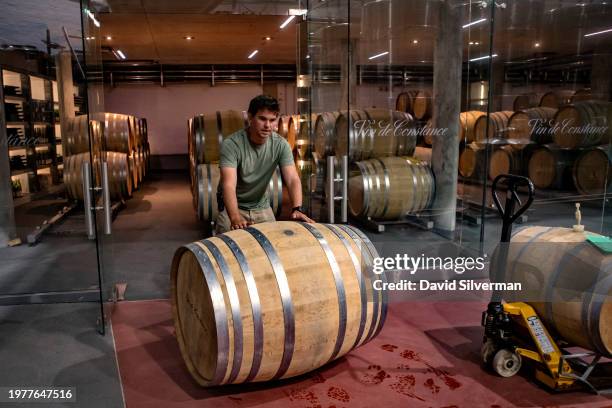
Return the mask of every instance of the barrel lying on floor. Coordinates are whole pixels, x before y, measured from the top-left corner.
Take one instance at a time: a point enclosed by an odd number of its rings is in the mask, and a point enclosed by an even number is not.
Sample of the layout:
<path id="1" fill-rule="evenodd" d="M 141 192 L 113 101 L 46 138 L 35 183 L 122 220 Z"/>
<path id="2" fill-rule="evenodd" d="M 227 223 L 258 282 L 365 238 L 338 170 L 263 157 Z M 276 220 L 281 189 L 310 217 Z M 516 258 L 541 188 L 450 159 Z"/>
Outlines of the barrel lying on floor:
<path id="1" fill-rule="evenodd" d="M 345 354 L 375 337 L 384 325 L 387 309 L 387 300 L 383 292 L 373 291 L 371 281 L 385 277 L 371 274 L 372 259 L 379 256 L 371 243 L 360 231 L 350 226 L 288 222 L 276 222 L 261 224 L 192 243 L 178 249 L 173 260 L 171 279 L 174 322 L 181 353 L 192 376 L 202 386 L 263 381 L 293 377 L 313 370 Z"/>

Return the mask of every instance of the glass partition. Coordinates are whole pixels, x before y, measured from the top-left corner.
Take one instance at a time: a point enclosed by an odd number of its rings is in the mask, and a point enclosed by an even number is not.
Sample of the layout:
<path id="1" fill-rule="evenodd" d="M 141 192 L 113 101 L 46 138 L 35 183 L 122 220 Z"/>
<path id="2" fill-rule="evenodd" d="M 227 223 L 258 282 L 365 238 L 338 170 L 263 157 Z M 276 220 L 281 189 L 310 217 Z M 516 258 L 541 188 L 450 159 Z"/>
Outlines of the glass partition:
<path id="1" fill-rule="evenodd" d="M 0 304 L 71 302 L 99 302 L 101 297 L 95 224 L 88 222 L 88 205 L 83 204 L 84 186 L 88 184 L 81 167 L 82 163 L 91 162 L 88 121 L 74 119 L 88 114 L 88 107 L 96 107 L 89 99 L 85 76 L 82 33 L 88 32 L 89 27 L 81 28 L 81 11 L 77 3 L 72 8 L 65 5 L 64 14 L 42 19 L 36 25 L 26 6 L 11 8 L 10 13 L 11 22 L 1 29 L 3 41 L 8 41 L 0 52 L 0 98 L 3 102 L 0 111 L 0 257 Z M 22 41 L 29 41 L 29 37 L 47 40 L 40 46 L 23 45 Z"/>

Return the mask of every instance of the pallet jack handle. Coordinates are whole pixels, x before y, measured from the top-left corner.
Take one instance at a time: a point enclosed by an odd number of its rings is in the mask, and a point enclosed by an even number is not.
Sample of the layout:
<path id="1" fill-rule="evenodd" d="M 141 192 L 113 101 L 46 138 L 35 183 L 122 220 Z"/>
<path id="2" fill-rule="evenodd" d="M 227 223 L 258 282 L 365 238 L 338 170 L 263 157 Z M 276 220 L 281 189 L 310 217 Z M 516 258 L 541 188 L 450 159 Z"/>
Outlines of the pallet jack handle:
<path id="1" fill-rule="evenodd" d="M 492 186 L 492 192 L 493 200 L 502 219 L 502 231 L 501 242 L 510 242 L 513 222 L 526 211 L 533 201 L 535 189 L 533 184 L 528 177 L 506 174 L 500 174 L 494 180 Z M 502 182 L 507 185 L 507 193 L 505 205 L 502 207 L 498 194 L 497 186 Z M 524 205 L 519 198 L 517 189 L 521 186 L 527 186 L 528 192 L 528 198 Z M 518 204 L 518 209 L 514 212 L 516 204 Z"/>

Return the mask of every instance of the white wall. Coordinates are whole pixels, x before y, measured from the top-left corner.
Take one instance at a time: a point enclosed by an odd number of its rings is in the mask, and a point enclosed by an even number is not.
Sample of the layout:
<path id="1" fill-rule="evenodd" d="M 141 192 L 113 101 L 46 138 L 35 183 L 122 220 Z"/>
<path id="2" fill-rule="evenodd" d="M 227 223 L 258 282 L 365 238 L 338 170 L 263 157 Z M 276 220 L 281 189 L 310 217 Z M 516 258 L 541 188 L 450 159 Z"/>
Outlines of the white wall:
<path id="1" fill-rule="evenodd" d="M 148 84 L 121 85 L 115 88 L 105 87 L 105 112 L 130 114 L 147 119 L 149 138 L 152 155 L 187 154 L 187 120 L 198 114 L 230 109 L 247 110 L 250 99 L 262 92 L 261 85 L 254 84 L 238 84 L 218 85 L 214 87 L 204 84 L 173 84 L 162 87 L 158 85 Z"/>

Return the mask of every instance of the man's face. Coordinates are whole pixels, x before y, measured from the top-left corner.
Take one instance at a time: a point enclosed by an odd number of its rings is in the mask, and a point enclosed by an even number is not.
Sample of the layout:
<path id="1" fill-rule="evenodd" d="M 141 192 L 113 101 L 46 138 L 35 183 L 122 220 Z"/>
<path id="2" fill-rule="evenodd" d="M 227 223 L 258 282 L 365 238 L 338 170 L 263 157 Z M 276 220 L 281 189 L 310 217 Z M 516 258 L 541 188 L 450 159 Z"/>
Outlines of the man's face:
<path id="1" fill-rule="evenodd" d="M 249 115 L 249 120 L 251 141 L 255 144 L 264 144 L 278 123 L 278 114 L 267 109 L 263 109 L 258 111 L 255 116 Z"/>

